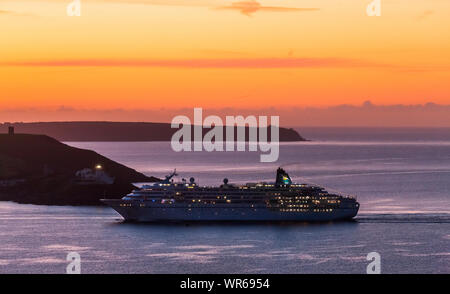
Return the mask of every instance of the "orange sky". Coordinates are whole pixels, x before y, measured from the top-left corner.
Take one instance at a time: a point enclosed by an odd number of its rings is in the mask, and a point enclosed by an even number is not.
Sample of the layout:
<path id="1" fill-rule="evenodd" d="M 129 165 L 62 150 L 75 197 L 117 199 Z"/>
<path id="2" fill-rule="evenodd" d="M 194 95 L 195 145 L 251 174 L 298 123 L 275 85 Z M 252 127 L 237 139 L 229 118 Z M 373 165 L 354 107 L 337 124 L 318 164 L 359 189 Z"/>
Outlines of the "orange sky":
<path id="1" fill-rule="evenodd" d="M 89 109 L 142 109 L 202 107 L 206 108 L 299 107 L 325 107 L 342 104 L 358 105 L 369 99 L 375 104 L 419 104 L 429 102 L 449 105 L 450 57 L 450 0 L 382 0 L 382 17 L 370 17 L 366 16 L 366 7 L 370 0 L 283 0 L 261 0 L 257 3 L 249 1 L 207 0 L 184 1 L 168 0 L 82 0 L 82 17 L 70 17 L 66 16 L 66 6 L 71 0 L 23 1 L 0 1 L 0 108 L 6 109 L 67 107 Z M 25 121 L 28 117 L 16 117 Z"/>

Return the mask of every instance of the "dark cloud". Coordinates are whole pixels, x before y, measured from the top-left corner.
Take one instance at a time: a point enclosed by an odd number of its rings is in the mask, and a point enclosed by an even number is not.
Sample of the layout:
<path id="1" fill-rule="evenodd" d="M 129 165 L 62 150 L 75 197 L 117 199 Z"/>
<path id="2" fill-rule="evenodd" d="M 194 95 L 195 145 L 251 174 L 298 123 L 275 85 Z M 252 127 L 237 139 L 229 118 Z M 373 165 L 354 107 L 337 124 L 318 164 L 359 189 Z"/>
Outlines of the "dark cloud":
<path id="1" fill-rule="evenodd" d="M 5 10 L 0 10 L 0 15 L 5 14 L 14 14 L 14 12 L 13 11 Z"/>
<path id="2" fill-rule="evenodd" d="M 8 10 L 4 10 L 0 9 L 0 17 L 1 15 L 18 16 L 34 16 L 33 14 L 25 13 L 21 13 L 14 11 Z"/>
<path id="3" fill-rule="evenodd" d="M 280 124 L 284 126 L 313 126 L 356 127 L 450 127 L 450 105 L 443 105 L 431 103 L 408 105 L 404 104 L 388 105 L 380 105 L 367 101 L 360 105 L 349 105 L 345 104 L 327 107 L 290 107 L 236 108 L 230 107 L 224 108 L 204 109 L 204 117 L 211 115 L 217 115 L 221 117 L 228 115 L 265 115 L 269 116 L 276 115 L 280 116 Z M 179 115 L 193 116 L 193 108 L 125 109 L 121 108 L 109 109 L 85 109 L 62 106 L 51 108 L 0 108 L 0 116 L 5 122 L 28 121 L 136 121 L 161 122 L 170 122 L 174 116 Z"/>
<path id="4" fill-rule="evenodd" d="M 427 10 L 425 11 L 418 16 L 417 15 L 417 20 L 423 20 L 433 15 L 434 13 L 434 11 L 432 10 Z"/>
<path id="5" fill-rule="evenodd" d="M 217 9 L 224 10 L 235 10 L 240 12 L 245 15 L 249 16 L 254 13 L 258 11 L 275 12 L 289 12 L 312 11 L 318 11 L 320 8 L 302 8 L 292 7 L 270 6 L 262 6 L 259 2 L 251 0 L 247 0 L 249 1 L 244 1 L 234 2 L 227 6 L 216 7 Z"/>
<path id="6" fill-rule="evenodd" d="M 210 59 L 117 59 L 81 59 L 59 60 L 27 61 L 0 62 L 0 66 L 16 66 L 39 67 L 158 67 L 181 68 L 312 68 L 335 67 L 383 67 L 383 65 L 366 61 L 341 58 L 212 58 Z"/>

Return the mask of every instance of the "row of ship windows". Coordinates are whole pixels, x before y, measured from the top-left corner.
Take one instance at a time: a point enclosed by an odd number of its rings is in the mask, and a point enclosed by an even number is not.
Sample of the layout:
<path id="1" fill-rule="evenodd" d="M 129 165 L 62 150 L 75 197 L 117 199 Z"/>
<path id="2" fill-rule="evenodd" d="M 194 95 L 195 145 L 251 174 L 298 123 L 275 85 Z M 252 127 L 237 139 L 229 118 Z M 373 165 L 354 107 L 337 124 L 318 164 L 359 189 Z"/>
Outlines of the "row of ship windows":
<path id="1" fill-rule="evenodd" d="M 283 196 L 285 197 L 275 197 L 275 199 L 282 201 L 286 201 L 291 202 L 297 200 L 319 200 L 338 201 L 335 197 L 331 198 L 332 197 L 324 197 L 304 196 L 295 196 L 289 197 Z M 236 197 L 232 195 L 230 196 L 229 194 L 228 198 L 235 199 L 262 199 L 266 197 L 264 196 L 244 196 Z M 219 199 L 227 199 L 227 196 L 217 196 L 214 198 Z M 189 199 L 195 197 L 193 196 L 183 195 L 185 199 Z M 202 199 L 207 199 L 206 197 L 202 197 Z M 199 199 L 195 199 L 193 200 L 197 200 Z M 176 194 L 179 195 L 181 194 Z"/>
<path id="2" fill-rule="evenodd" d="M 301 206 L 294 206 L 290 205 L 292 206 L 287 206 L 290 208 L 283 208 L 279 209 L 279 211 L 284 212 L 305 212 L 310 211 L 308 206 L 304 205 L 306 206 L 299 205 Z M 316 212 L 331 212 L 334 210 L 330 208 L 328 209 L 314 209 L 311 211 Z M 124 207 L 130 207 L 133 205 L 129 204 L 119 204 L 119 206 Z M 146 205 L 144 204 L 140 204 L 140 207 L 145 207 Z M 190 211 L 191 209 L 192 208 L 187 209 Z M 253 207 L 253 206 L 254 205 L 250 206 Z M 234 209 L 231 210 L 234 211 Z M 253 210 L 256 211 L 256 209 Z"/>
<path id="3" fill-rule="evenodd" d="M 196 202 L 200 203 L 200 202 L 203 204 L 216 204 L 216 201 L 203 201 L 202 203 L 202 200 L 198 199 L 197 201 L 194 199 L 191 201 L 195 203 Z M 231 200 L 229 199 L 225 201 L 227 202 L 225 203 L 231 203 Z"/>
<path id="4" fill-rule="evenodd" d="M 306 197 L 285 198 L 281 199 L 280 197 L 275 198 L 278 199 L 280 203 L 307 203 L 310 201 L 317 204 L 321 203 L 321 201 L 316 198 L 312 198 L 308 202 L 309 196 Z M 227 202 L 231 202 L 231 200 L 262 200 L 265 198 L 261 197 L 242 197 L 236 198 L 238 197 L 233 197 L 227 199 L 227 196 L 218 196 L 214 199 L 222 200 L 226 200 Z M 199 198 L 189 199 L 191 197 L 185 197 L 185 199 L 194 202 L 209 201 L 213 201 L 214 198 L 205 198 L 197 199 Z M 319 198 L 322 200 L 327 200 L 327 203 L 340 203 L 340 200 L 331 199 L 323 198 Z"/>
<path id="5" fill-rule="evenodd" d="M 234 199 L 263 199 L 267 197 L 279 196 L 273 198 L 282 201 L 305 200 L 327 200 L 332 201 L 330 200 L 338 201 L 339 197 L 337 196 L 330 196 L 322 197 L 305 195 L 301 196 L 297 195 L 298 196 L 280 196 L 279 197 L 280 193 L 275 193 L 267 195 L 268 194 L 263 194 L 249 195 L 243 196 L 239 194 L 237 195 L 230 194 L 226 195 L 218 195 L 214 193 L 204 193 L 202 199 L 225 199 L 229 198 Z M 176 192 L 174 196 L 181 196 L 185 199 L 198 199 L 198 193 L 186 193 Z M 167 198 L 173 197 L 174 193 L 163 193 L 151 195 L 147 195 L 140 193 L 135 194 L 140 196 L 157 197 L 169 197 Z"/>
<path id="6" fill-rule="evenodd" d="M 244 189 L 260 187 L 273 187 L 276 185 L 270 184 L 247 184 L 250 186 L 239 186 L 240 189 Z M 160 186 L 180 186 L 193 187 L 198 186 L 195 184 L 179 184 L 167 183 L 161 184 L 161 183 L 157 185 Z M 291 184 L 290 187 L 305 187 L 308 185 L 304 184 Z M 282 187 L 286 187 L 289 185 L 279 185 Z M 151 190 L 153 189 L 148 189 Z"/>
<path id="7" fill-rule="evenodd" d="M 132 207 L 132 204 L 130 203 L 122 203 L 118 205 L 121 207 Z M 214 202 L 203 202 L 200 204 L 217 204 Z M 138 205 L 141 207 L 146 207 L 146 205 L 142 203 Z M 164 204 L 174 204 L 171 202 L 167 202 L 165 203 L 161 203 Z M 251 206 L 252 207 L 254 207 L 253 203 Z M 189 204 L 188 206 L 190 207 L 191 205 Z M 231 201 L 230 202 L 227 201 L 229 204 Z"/>
<path id="8" fill-rule="evenodd" d="M 240 186 L 237 188 L 242 189 L 256 189 L 264 187 L 268 188 L 275 187 L 275 185 L 256 185 L 254 186 Z M 306 187 L 306 185 L 293 185 L 293 184 L 288 187 Z M 280 187 L 284 187 L 285 188 L 289 186 L 285 185 L 280 185 Z"/>
<path id="9" fill-rule="evenodd" d="M 280 204 L 289 203 L 309 203 L 308 201 L 304 200 L 293 200 L 295 201 L 289 200 L 280 200 L 279 202 Z"/>
<path id="10" fill-rule="evenodd" d="M 225 209 L 227 208 L 223 209 L 223 211 L 230 211 L 234 212 L 236 210 L 234 209 Z M 251 210 L 255 212 L 258 210 L 254 208 Z M 188 211 L 190 212 L 193 210 L 190 208 L 188 208 Z M 218 215 L 218 212 L 213 213 L 216 215 Z M 245 215 L 245 213 L 243 212 L 240 214 Z M 165 209 L 162 210 L 165 211 Z"/>
<path id="11" fill-rule="evenodd" d="M 310 206 L 307 202 L 293 202 L 296 203 L 307 203 L 305 204 L 286 204 L 280 201 L 280 205 L 283 205 L 290 208 L 294 207 L 294 208 L 298 207 L 302 208 L 306 208 Z M 192 200 L 193 203 L 206 204 L 216 204 L 216 201 L 203 201 L 199 199 L 197 200 Z M 119 206 L 124 207 L 130 207 L 133 205 L 130 203 L 122 203 L 124 204 L 119 204 Z M 172 204 L 175 202 L 171 201 L 168 201 L 164 202 L 164 201 L 160 203 L 163 204 Z M 236 201 L 233 203 L 247 203 L 247 201 Z M 322 204 L 318 201 L 313 201 L 314 204 Z M 333 201 L 328 201 L 328 203 L 334 204 L 337 202 Z M 231 203 L 233 202 L 229 199 L 225 201 L 227 202 L 226 203 Z M 145 206 L 145 204 L 140 204 L 141 208 Z M 218 202 L 220 203 L 224 203 L 226 202 Z M 293 203 L 289 201 L 288 203 Z"/>
<path id="12" fill-rule="evenodd" d="M 332 204 L 336 204 L 341 202 L 338 200 L 329 200 L 325 201 L 315 200 L 310 201 L 314 204 L 320 204 L 326 202 L 324 203 Z M 289 200 L 280 200 L 279 202 L 280 204 L 291 203 L 309 203 L 308 201 L 300 200 L 293 200 L 295 201 Z"/>
<path id="13" fill-rule="evenodd" d="M 184 191 L 182 192 L 178 191 L 174 193 L 170 191 L 157 191 L 150 193 L 135 191 L 134 194 L 138 194 L 142 195 L 151 194 L 159 196 L 162 195 L 182 195 L 186 197 L 199 194 L 199 191 Z M 266 192 L 255 192 L 254 195 L 261 196 L 279 196 L 283 198 L 285 197 L 289 198 L 300 197 L 298 198 L 305 197 L 311 197 L 309 196 L 305 196 L 304 192 L 301 194 L 298 193 L 299 191 L 292 190 L 294 195 L 288 196 L 282 196 L 282 193 L 275 193 L 264 191 Z M 201 195 L 216 196 L 219 191 L 201 191 Z M 236 195 L 241 196 L 243 192 L 237 191 L 226 191 L 227 195 L 234 196 Z M 322 199 L 333 197 L 337 198 L 337 196 L 333 196 L 322 193 L 317 194 L 322 195 L 326 197 L 310 196 L 313 197 Z"/>
<path id="14" fill-rule="evenodd" d="M 311 210 L 305 209 L 280 209 L 281 212 L 307 212 Z M 316 212 L 331 212 L 334 210 L 332 209 L 314 209 L 311 211 Z"/>
<path id="15" fill-rule="evenodd" d="M 295 200 L 299 199 L 303 200 L 307 199 L 306 200 L 312 199 L 310 200 L 328 200 L 332 199 L 335 200 L 339 197 L 335 196 L 320 197 L 312 196 L 283 196 L 279 197 L 275 197 L 275 199 L 284 200 L 289 201 L 295 199 Z"/>
<path id="16" fill-rule="evenodd" d="M 209 188 L 205 189 L 201 187 L 194 190 L 196 190 L 197 191 L 193 191 L 183 190 L 183 192 L 191 193 L 200 191 L 204 193 L 214 193 L 217 191 L 222 191 L 224 190 L 219 188 L 213 189 Z M 241 193 L 241 191 L 239 190 L 256 189 L 259 187 L 240 187 L 237 189 L 227 189 L 227 193 Z M 143 191 L 147 191 L 162 192 L 168 191 L 167 189 L 163 188 L 157 188 L 153 189 L 143 189 Z M 278 191 L 275 189 L 260 189 L 258 190 L 268 192 L 273 191 Z M 288 189 L 284 191 L 294 192 L 298 192 L 300 190 L 298 189 Z M 323 189 L 311 188 L 307 189 L 305 190 L 323 191 Z M 193 189 L 195 186 L 186 185 L 187 188 Z M 167 186 L 163 184 L 159 186 Z M 299 186 L 294 186 L 297 187 L 301 187 Z"/>
<path id="17" fill-rule="evenodd" d="M 278 210 L 281 212 L 306 212 L 310 211 L 309 209 L 293 208 L 283 208 Z M 331 212 L 334 210 L 330 208 L 331 209 L 314 209 L 311 211 L 316 212 Z M 124 204 L 119 204 L 119 206 L 124 207 L 130 207 L 133 205 L 122 203 Z M 141 207 L 145 207 L 145 204 L 140 204 Z M 188 211 L 191 211 L 191 208 L 189 208 Z M 231 209 L 231 211 L 234 211 L 234 209 Z M 256 209 L 252 209 L 255 211 L 256 211 Z"/>

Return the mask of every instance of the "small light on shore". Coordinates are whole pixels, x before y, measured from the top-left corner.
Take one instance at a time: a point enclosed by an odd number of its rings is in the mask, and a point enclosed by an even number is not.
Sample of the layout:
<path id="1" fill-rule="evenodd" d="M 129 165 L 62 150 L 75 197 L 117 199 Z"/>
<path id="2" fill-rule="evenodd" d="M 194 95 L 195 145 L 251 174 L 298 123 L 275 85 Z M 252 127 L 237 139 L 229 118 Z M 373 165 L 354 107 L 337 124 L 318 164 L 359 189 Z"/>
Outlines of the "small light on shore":
<path id="1" fill-rule="evenodd" d="M 102 165 L 98 164 L 94 167 L 99 170 L 100 169 L 102 169 Z"/>

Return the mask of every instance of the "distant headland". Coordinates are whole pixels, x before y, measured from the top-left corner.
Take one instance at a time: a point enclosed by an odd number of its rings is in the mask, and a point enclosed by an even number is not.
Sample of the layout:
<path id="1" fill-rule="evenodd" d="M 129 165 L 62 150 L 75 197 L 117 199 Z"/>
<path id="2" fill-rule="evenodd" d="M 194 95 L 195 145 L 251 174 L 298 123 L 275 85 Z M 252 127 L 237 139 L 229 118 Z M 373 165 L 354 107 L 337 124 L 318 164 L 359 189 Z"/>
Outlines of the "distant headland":
<path id="1" fill-rule="evenodd" d="M 108 141 L 112 142 L 123 141 L 132 141 L 136 142 L 143 141 L 170 141 L 177 129 L 171 128 L 171 124 L 167 123 L 137 122 L 120 122 L 80 121 L 78 122 L 58 122 L 6 123 L 0 124 L 0 133 L 7 133 L 8 127 L 13 126 L 18 133 L 35 134 L 47 135 L 60 141 L 70 142 L 79 141 Z M 279 142 L 307 141 L 292 128 L 279 128 Z M 247 126 L 244 131 L 249 134 L 249 129 Z M 268 140 L 271 140 L 269 130 L 268 135 Z"/>
<path id="2" fill-rule="evenodd" d="M 141 182 L 153 182 L 161 180 L 154 177 L 150 177 L 109 159 L 93 151 L 71 147 L 45 135 L 14 134 L 14 130 L 11 126 L 9 134 L 0 134 L 0 200 L 34 204 L 57 205 L 101 205 L 99 199 L 106 197 L 121 198 L 133 189 L 132 183 Z"/>

